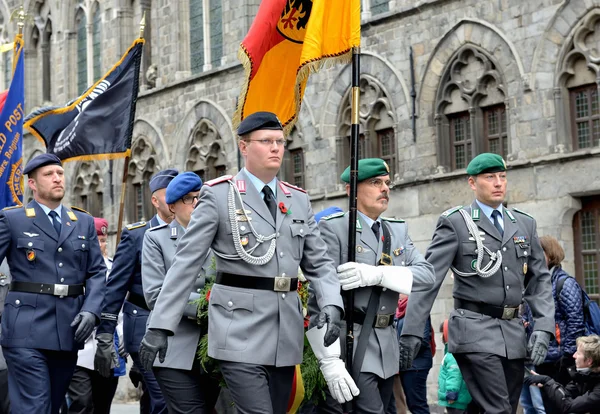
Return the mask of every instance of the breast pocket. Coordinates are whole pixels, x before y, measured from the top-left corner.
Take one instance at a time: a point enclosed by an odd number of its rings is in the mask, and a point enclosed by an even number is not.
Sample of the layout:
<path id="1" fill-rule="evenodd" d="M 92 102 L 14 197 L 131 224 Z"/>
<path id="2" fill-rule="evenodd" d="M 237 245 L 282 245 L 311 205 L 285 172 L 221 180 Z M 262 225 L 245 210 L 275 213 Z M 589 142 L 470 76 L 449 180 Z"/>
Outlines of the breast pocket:
<path id="1" fill-rule="evenodd" d="M 74 259 L 75 263 L 79 265 L 79 270 L 84 270 L 87 268 L 87 264 L 89 248 L 89 240 L 78 240 L 72 241 L 72 245 L 74 252 Z"/>
<path id="2" fill-rule="evenodd" d="M 35 268 L 38 256 L 44 251 L 44 241 L 40 239 L 34 238 L 19 238 L 17 241 L 17 247 L 22 253 L 27 260 L 30 268 Z"/>
<path id="3" fill-rule="evenodd" d="M 292 239 L 292 244 L 291 248 L 294 259 L 300 260 L 302 256 L 303 248 L 305 237 L 309 234 L 310 230 L 306 223 L 294 222 L 290 224 L 290 228 Z"/>
<path id="4" fill-rule="evenodd" d="M 209 303 L 210 309 L 209 335 L 216 339 L 218 348 L 233 351 L 241 351 L 246 350 L 248 338 L 252 324 L 248 322 L 253 312 L 254 294 L 225 289 L 221 287 L 217 287 L 212 289 Z"/>
<path id="5" fill-rule="evenodd" d="M 30 336 L 31 330 L 33 327 L 33 321 L 35 312 L 37 305 L 37 294 L 17 293 L 9 294 L 6 299 L 5 307 L 2 319 L 6 324 L 3 328 L 2 335 L 9 339 L 24 339 Z"/>

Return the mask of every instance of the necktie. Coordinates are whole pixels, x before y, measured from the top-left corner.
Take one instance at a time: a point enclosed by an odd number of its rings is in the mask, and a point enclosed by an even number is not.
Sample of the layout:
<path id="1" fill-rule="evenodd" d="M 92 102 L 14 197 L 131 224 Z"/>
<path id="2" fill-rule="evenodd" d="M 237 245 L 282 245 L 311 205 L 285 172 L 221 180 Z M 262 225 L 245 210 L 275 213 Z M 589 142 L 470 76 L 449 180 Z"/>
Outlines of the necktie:
<path id="1" fill-rule="evenodd" d="M 51 217 L 53 226 L 56 231 L 59 236 L 61 232 L 61 224 L 58 218 L 58 214 L 54 211 L 50 211 L 49 216 Z"/>
<path id="2" fill-rule="evenodd" d="M 504 232 L 504 231 L 501 224 L 500 223 L 500 213 L 498 210 L 494 210 L 492 213 L 493 223 L 499 232 L 502 237 Z"/>
<path id="3" fill-rule="evenodd" d="M 380 236 L 380 223 L 376 221 L 372 224 L 371 228 L 378 242 L 379 242 Z"/>
<path id="4" fill-rule="evenodd" d="M 271 189 L 268 185 L 265 185 L 262 191 L 264 194 L 264 201 L 268 208 L 274 220 L 276 220 L 276 209 L 277 211 L 276 201 L 273 193 Z"/>

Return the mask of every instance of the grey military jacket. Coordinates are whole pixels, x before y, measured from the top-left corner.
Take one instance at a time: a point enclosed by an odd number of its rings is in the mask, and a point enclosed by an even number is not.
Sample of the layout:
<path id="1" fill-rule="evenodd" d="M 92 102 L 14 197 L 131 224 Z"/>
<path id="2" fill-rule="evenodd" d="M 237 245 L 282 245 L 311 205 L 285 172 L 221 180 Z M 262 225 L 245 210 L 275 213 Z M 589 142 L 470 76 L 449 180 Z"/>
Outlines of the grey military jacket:
<path id="1" fill-rule="evenodd" d="M 2 316 L 6 296 L 8 292 L 11 279 L 10 275 L 10 271 L 6 258 L 0 263 L 0 321 Z M 2 349 L 0 346 L 0 370 L 4 370 L 8 368 L 2 353 Z M 1 332 L 1 326 L 0 328 L 0 334 Z"/>
<path id="2" fill-rule="evenodd" d="M 235 177 L 225 176 L 205 183 L 201 190 L 199 203 L 195 209 L 186 232 L 180 239 L 176 255 L 166 276 L 148 327 L 174 332 L 182 316 L 188 296 L 204 258 L 211 248 L 215 252 L 217 272 L 226 272 L 250 277 L 254 276 L 274 278 L 278 276 L 297 277 L 299 266 L 315 289 L 318 307 L 333 305 L 343 308 L 339 283 L 333 263 L 326 253 L 326 245 L 320 237 L 308 196 L 304 191 L 277 180 L 276 196 L 278 207 L 275 221 L 257 190 L 242 170 Z M 240 288 L 215 284 L 211 292 L 209 308 L 209 356 L 221 360 L 273 366 L 291 366 L 301 363 L 304 338 L 302 305 L 297 291 L 283 292 Z M 271 260 L 262 265 L 251 264 L 239 259 L 239 252 L 235 249 L 233 235 L 234 226 L 245 251 L 254 248 L 253 256 L 263 256 L 267 251 L 270 241 L 257 245 L 257 238 L 252 229 L 260 236 L 276 235 L 275 253 Z M 228 203 L 233 184 L 240 190 L 241 204 L 235 195 Z M 250 221 L 244 221 L 243 209 Z"/>
<path id="3" fill-rule="evenodd" d="M 546 265 L 544 254 L 537 235 L 536 222 L 532 217 L 516 209 L 504 209 L 504 236 L 500 234 L 493 224 L 481 211 L 477 203 L 464 207 L 474 220 L 483 238 L 483 244 L 493 252 L 502 251 L 502 265 L 498 271 L 487 279 L 476 275 L 467 277 L 455 275 L 453 293 L 454 298 L 498 306 L 519 306 L 524 298 L 531 308 L 535 322 L 535 330 L 545 331 L 554 336 L 554 303 L 552 295 L 551 276 Z M 470 236 L 464 220 L 457 207 L 447 211 L 439 218 L 432 242 L 426 253 L 426 259 L 434 266 L 437 280 L 431 290 L 410 295 L 402 335 L 412 335 L 422 337 L 424 326 L 441 285 L 451 266 L 462 272 L 472 272 L 472 263 L 477 257 L 476 244 Z M 449 316 L 449 352 L 456 353 L 487 352 L 514 360 L 527 357 L 525 330 L 520 318 L 502 320 L 464 309 L 454 309 Z M 484 264 L 489 261 L 489 256 L 485 255 Z"/>
<path id="4" fill-rule="evenodd" d="M 433 268 L 416 249 L 408 234 L 406 223 L 402 220 L 382 218 L 390 230 L 392 240 L 391 245 L 391 254 L 394 266 L 409 266 L 413 274 L 413 291 L 423 290 L 431 287 L 434 281 L 434 275 Z M 370 336 L 361 371 L 375 374 L 380 377 L 385 379 L 395 375 L 398 371 L 399 353 L 397 335 L 392 325 L 385 328 L 374 328 Z M 348 214 L 339 213 L 328 217 L 324 217 L 319 223 L 321 235 L 328 248 L 328 252 L 336 267 L 348 261 L 348 237 L 349 225 Z M 376 265 L 381 257 L 384 242 L 376 239 L 375 235 L 359 214 L 357 222 L 356 262 L 372 265 Z M 389 315 L 393 318 L 397 306 L 399 293 L 384 288 L 379 300 L 378 315 Z M 354 304 L 354 309 L 361 312 L 366 313 L 373 286 L 355 289 Z M 362 325 L 354 324 L 355 352 L 359 339 Z M 312 318 L 317 310 L 312 295 L 309 301 L 309 312 Z"/>
<path id="5" fill-rule="evenodd" d="M 185 229 L 174 219 L 171 223 L 149 229 L 145 234 L 142 252 L 142 281 L 144 296 L 150 310 L 153 309 L 162 287 L 165 276 L 172 263 L 180 237 L 184 234 Z M 211 255 L 209 254 L 196 278 L 191 290 L 188 294 L 188 302 L 183 317 L 175 328 L 174 335 L 168 338 L 168 346 L 165 360 L 162 364 L 156 359 L 154 366 L 186 370 L 190 370 L 196 356 L 198 343 L 202 333 L 197 321 L 197 306 L 190 303 L 198 298 L 198 294 L 204 286 L 206 273 L 211 263 Z"/>

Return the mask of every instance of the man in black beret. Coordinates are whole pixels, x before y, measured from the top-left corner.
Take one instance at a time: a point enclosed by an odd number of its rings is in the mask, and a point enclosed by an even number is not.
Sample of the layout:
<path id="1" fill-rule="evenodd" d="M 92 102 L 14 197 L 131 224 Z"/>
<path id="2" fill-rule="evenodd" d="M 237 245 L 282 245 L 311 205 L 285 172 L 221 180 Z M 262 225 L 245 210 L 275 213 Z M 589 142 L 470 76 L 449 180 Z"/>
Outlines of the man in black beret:
<path id="1" fill-rule="evenodd" d="M 33 158 L 24 169 L 34 199 L 26 206 L 9 207 L 0 213 L 0 261 L 7 258 L 12 278 L 2 317 L 2 345 L 9 372 L 9 396 L 14 413 L 58 413 L 77 361 L 77 354 L 99 321 L 105 294 L 105 279 L 106 269 L 97 238 L 93 217 L 83 210 L 62 205 L 65 189 L 65 178 L 60 159 L 52 154 L 42 154 Z"/>
<path id="2" fill-rule="evenodd" d="M 313 286 L 318 304 L 317 325 L 321 331 L 320 348 L 340 351 L 338 339 L 343 306 L 336 270 L 318 230 L 306 191 L 277 179 L 286 142 L 282 126 L 274 113 L 258 112 L 244 119 L 238 128 L 239 146 L 246 165 L 235 177 L 228 175 L 206 182 L 200 192 L 199 208 L 195 208 L 185 234 L 181 236 L 174 259 L 166 275 L 161 291 L 149 320 L 148 329 L 140 347 L 140 356 L 145 366 L 151 368 L 157 356 L 161 363 L 167 354 L 167 337 L 173 334 L 179 325 L 188 301 L 189 289 L 199 274 L 205 258 L 212 248 L 216 258 L 217 279 L 211 291 L 209 313 L 208 355 L 218 360 L 221 370 L 239 413 L 285 413 L 291 392 L 295 365 L 301 363 L 304 338 L 304 320 L 297 291 L 299 266 Z M 331 358 L 331 363 L 320 367 L 330 388 L 344 389 L 343 398 L 349 400 L 359 392 L 340 358 Z"/>

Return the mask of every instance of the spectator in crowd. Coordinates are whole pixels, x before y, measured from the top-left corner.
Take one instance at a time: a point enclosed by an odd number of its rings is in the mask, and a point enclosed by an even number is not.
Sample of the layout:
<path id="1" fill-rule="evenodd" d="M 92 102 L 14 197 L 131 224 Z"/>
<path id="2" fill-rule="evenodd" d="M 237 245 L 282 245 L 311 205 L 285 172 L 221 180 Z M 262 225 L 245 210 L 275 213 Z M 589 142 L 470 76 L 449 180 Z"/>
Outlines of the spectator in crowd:
<path id="1" fill-rule="evenodd" d="M 533 371 L 531 375 L 524 380 L 528 384 L 535 384 L 542 389 L 547 404 L 547 408 L 557 413 L 600 413 L 600 335 L 592 335 L 584 337 L 579 337 L 576 341 L 576 351 L 573 356 L 576 365 L 568 369 L 571 380 L 565 387 L 547 375 L 540 375 Z"/>
<path id="2" fill-rule="evenodd" d="M 442 334 L 442 340 L 444 344 L 444 358 L 442 362 L 438 379 L 438 405 L 446 407 L 447 414 L 461 414 L 465 413 L 468 405 L 472 399 L 470 394 L 464 381 L 459 367 L 453 355 L 448 350 L 448 320 L 446 319 L 440 326 L 440 331 Z"/>

